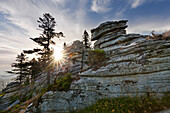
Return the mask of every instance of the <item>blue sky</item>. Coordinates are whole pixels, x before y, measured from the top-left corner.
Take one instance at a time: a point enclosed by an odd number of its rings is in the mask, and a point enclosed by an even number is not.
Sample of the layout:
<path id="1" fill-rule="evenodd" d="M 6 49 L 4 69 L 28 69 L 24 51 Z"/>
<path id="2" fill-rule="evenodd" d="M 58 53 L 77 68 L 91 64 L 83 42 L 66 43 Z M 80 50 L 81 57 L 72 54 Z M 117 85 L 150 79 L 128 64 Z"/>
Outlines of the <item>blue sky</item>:
<path id="1" fill-rule="evenodd" d="M 149 34 L 153 30 L 159 33 L 170 29 L 170 0 L 0 0 L 0 73 L 0 77 L 3 77 L 1 75 L 6 75 L 5 71 L 10 69 L 10 64 L 13 63 L 17 55 L 21 53 L 23 49 L 30 49 L 38 46 L 32 41 L 28 38 L 38 36 L 40 32 L 37 30 L 38 26 L 37 22 L 36 22 L 39 17 L 42 17 L 42 14 L 47 12 L 51 14 L 55 18 L 57 23 L 56 30 L 58 32 L 62 31 L 66 37 L 59 40 L 56 40 L 58 45 L 60 45 L 64 42 L 69 43 L 75 40 L 81 40 L 82 38 L 83 31 L 86 30 L 90 33 L 90 30 L 96 27 L 103 22 L 124 19 L 129 19 L 128 24 L 127 33 L 134 33 Z"/>

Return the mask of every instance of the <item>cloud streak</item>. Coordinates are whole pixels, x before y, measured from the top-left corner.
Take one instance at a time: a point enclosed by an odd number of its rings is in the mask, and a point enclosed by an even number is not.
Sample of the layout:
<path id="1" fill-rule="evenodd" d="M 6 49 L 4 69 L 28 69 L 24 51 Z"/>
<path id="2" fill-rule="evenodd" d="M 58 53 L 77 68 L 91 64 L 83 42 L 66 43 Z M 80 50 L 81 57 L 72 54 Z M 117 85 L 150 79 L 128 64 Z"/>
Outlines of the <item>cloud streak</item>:
<path id="1" fill-rule="evenodd" d="M 148 18 L 146 17 L 140 18 L 138 18 L 134 21 L 129 21 L 129 26 L 127 30 L 130 33 L 138 33 L 145 34 L 149 34 L 152 33 L 150 32 L 154 30 L 158 33 L 161 33 L 170 29 L 170 17 L 165 19 L 166 18 L 162 18 L 158 16 L 155 17 L 155 16 L 151 17 Z M 163 20 L 165 21 L 162 21 Z"/>
<path id="2" fill-rule="evenodd" d="M 146 0 L 132 0 L 131 8 L 132 6 L 132 8 L 136 8 L 144 3 Z"/>
<path id="3" fill-rule="evenodd" d="M 92 0 L 92 4 L 91 9 L 93 12 L 100 13 L 104 13 L 110 11 L 111 9 L 109 6 L 109 4 L 112 2 L 109 0 Z"/>
<path id="4" fill-rule="evenodd" d="M 128 32 L 147 33 L 152 30 L 163 31 L 167 29 L 169 22 L 170 18 L 160 18 L 159 19 L 160 15 L 158 15 L 152 18 L 150 17 L 146 17 L 142 18 L 138 12 L 139 6 L 143 7 L 145 3 L 158 2 L 167 1 L 165 0 L 155 0 L 157 1 L 151 0 L 148 1 L 146 0 L 89 0 L 39 0 L 0 0 L 0 60 L 0 65 L 6 66 L 2 69 L 6 69 L 9 68 L 11 63 L 14 62 L 16 55 L 20 53 L 23 49 L 25 50 L 34 48 L 39 46 L 29 39 L 31 37 L 37 37 L 41 32 L 37 30 L 38 24 L 36 20 L 40 17 L 45 13 L 50 13 L 55 19 L 57 24 L 56 28 L 56 32 L 63 32 L 66 37 L 60 39 L 56 39 L 56 43 L 59 45 L 63 45 L 63 42 L 69 43 L 75 40 L 81 40 L 82 38 L 83 31 L 86 30 L 90 33 L 89 31 L 93 28 L 97 27 L 101 23 L 110 20 L 129 19 L 129 25 Z M 126 15 L 128 12 L 133 13 L 137 16 L 134 21 L 133 15 L 131 16 Z M 159 18 L 156 20 L 155 18 Z M 7 67 L 7 63 L 9 66 Z"/>
<path id="5" fill-rule="evenodd" d="M 86 23 L 87 17 L 86 13 L 88 9 L 86 8 L 87 0 L 76 0 L 76 2 L 73 2 L 69 0 L 49 0 L 48 2 L 45 0 L 39 0 L 38 2 L 33 0 L 21 0 L 23 1 L 15 0 L 4 0 L 0 1 L 0 14 L 5 16 L 3 18 L 3 23 L 0 24 L 0 28 L 4 28 L 0 30 L 0 55 L 1 53 L 0 59 L 4 59 L 3 55 L 5 55 L 6 59 L 10 59 L 13 54 L 13 59 L 23 50 L 26 49 L 30 49 L 38 46 L 32 41 L 28 38 L 39 36 L 40 32 L 41 31 L 37 31 L 38 25 L 36 21 L 38 17 L 42 17 L 43 14 L 47 12 L 51 14 L 56 20 L 57 23 L 56 32 L 64 32 L 65 38 L 59 39 L 61 40 L 56 39 L 57 43 L 61 45 L 64 42 L 68 43 L 74 40 L 79 39 L 80 41 L 83 32 L 86 28 L 88 30 L 90 29 Z M 10 65 L 13 61 L 13 60 L 5 60 L 9 66 L 7 67 L 8 69 Z M 0 60 L 1 66 L 6 66 L 5 62 L 1 61 Z M 3 47 L 7 46 L 5 47 L 10 47 L 12 48 L 7 50 Z"/>

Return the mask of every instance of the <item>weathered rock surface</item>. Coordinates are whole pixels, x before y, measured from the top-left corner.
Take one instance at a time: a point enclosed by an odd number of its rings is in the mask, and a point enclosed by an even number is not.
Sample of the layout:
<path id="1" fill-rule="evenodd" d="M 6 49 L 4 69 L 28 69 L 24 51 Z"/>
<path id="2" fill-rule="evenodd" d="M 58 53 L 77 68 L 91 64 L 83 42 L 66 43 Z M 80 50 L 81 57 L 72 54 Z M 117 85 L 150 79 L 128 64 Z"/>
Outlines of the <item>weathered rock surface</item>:
<path id="1" fill-rule="evenodd" d="M 20 89 L 19 84 L 19 82 L 11 82 L 7 85 L 8 86 L 1 91 L 6 94 L 1 98 L 0 99 L 0 111 L 3 110 L 4 110 L 10 105 L 11 101 L 11 97 L 18 93 L 19 89 Z"/>
<path id="2" fill-rule="evenodd" d="M 170 41 L 166 40 L 145 40 L 146 36 L 138 34 L 126 34 L 125 28 L 127 27 L 126 22 L 128 21 L 124 21 L 109 22 L 103 23 L 97 28 L 92 30 L 92 40 L 97 40 L 94 45 L 96 48 L 105 50 L 109 59 L 104 66 L 101 66 L 97 69 L 92 68 L 81 73 L 80 76 L 80 80 L 76 81 L 71 84 L 70 91 L 66 92 L 53 92 L 49 97 L 48 93 L 43 96 L 43 103 L 39 106 L 42 112 L 46 113 L 51 112 L 68 112 L 71 110 L 80 109 L 88 106 L 93 103 L 98 99 L 103 98 L 107 98 L 121 96 L 133 96 L 140 95 L 161 96 L 166 92 L 170 92 Z"/>
<path id="3" fill-rule="evenodd" d="M 43 103 L 39 106 L 41 110 L 42 113 L 46 113 L 59 112 L 68 112 L 74 110 L 80 109 L 85 107 L 86 106 L 90 105 L 95 102 L 98 98 L 100 98 L 98 94 L 99 93 L 86 91 L 76 90 L 78 91 L 74 90 L 76 91 L 61 92 L 57 92 L 51 93 L 50 91 L 50 93 L 48 92 L 43 95 L 42 100 L 43 98 Z"/>
<path id="4" fill-rule="evenodd" d="M 120 21 L 110 21 L 100 24 L 99 27 L 96 28 L 91 30 L 92 36 L 91 40 L 94 41 L 92 40 L 97 40 L 97 39 L 101 38 L 101 36 L 109 32 L 115 31 L 118 30 L 118 31 L 123 29 L 127 28 L 127 24 L 126 26 L 127 20 L 122 20 Z"/>
<path id="5" fill-rule="evenodd" d="M 11 83 L 7 84 L 6 89 L 5 87 L 2 91 L 5 93 L 9 93 L 17 90 L 19 85 L 21 84 L 18 82 L 9 82 Z"/>
<path id="6" fill-rule="evenodd" d="M 75 74 L 79 73 L 82 69 L 87 63 L 86 64 L 88 55 L 88 49 L 86 49 L 84 45 L 81 41 L 77 40 L 75 41 L 74 41 L 72 45 L 68 45 L 64 48 L 67 53 L 69 57 L 68 62 L 66 65 L 67 68 L 68 66 L 67 71 L 74 74 Z"/>
<path id="7" fill-rule="evenodd" d="M 170 92 L 170 40 L 144 40 L 148 36 L 137 34 L 127 34 L 125 29 L 127 26 L 126 24 L 127 20 L 122 20 L 120 21 L 112 21 L 101 24 L 100 26 L 96 28 L 91 30 L 92 34 L 92 40 L 97 40 L 94 44 L 94 49 L 102 49 L 106 52 L 107 60 L 99 66 L 94 66 L 90 68 L 87 63 L 88 51 L 84 47 L 83 43 L 79 41 L 74 41 L 73 44 L 65 48 L 69 54 L 69 58 L 67 63 L 61 69 L 65 66 L 64 72 L 70 72 L 75 74 L 79 74 L 80 79 L 78 79 L 72 83 L 68 92 L 50 91 L 45 93 L 42 97 L 42 103 L 39 104 L 38 109 L 43 113 L 64 112 L 68 112 L 74 110 L 81 109 L 94 103 L 99 99 L 104 98 L 111 98 L 111 97 L 144 95 L 153 96 L 162 96 L 166 92 Z M 49 72 L 42 72 L 36 79 L 33 87 L 29 87 L 20 88 L 18 83 L 11 83 L 2 91 L 6 93 L 0 100 L 0 110 L 3 110 L 9 106 L 11 102 L 10 98 L 15 94 L 19 93 L 21 97 L 25 97 L 31 90 L 41 90 L 46 84 L 46 76 Z M 51 75 L 51 80 L 54 80 L 55 76 L 59 73 L 59 70 L 55 70 Z M 81 73 L 79 73 L 83 70 L 87 70 Z M 35 96 L 37 95 L 33 94 Z"/>

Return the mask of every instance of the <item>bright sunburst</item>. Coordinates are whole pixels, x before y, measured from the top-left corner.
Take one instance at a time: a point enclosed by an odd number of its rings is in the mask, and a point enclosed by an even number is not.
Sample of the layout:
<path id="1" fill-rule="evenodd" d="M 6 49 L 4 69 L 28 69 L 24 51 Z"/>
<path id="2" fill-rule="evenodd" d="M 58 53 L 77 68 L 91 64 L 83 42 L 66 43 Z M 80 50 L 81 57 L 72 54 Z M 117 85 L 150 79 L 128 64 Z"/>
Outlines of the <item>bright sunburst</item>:
<path id="1" fill-rule="evenodd" d="M 64 64 L 65 64 L 67 58 L 66 51 L 62 49 L 64 48 L 57 46 L 52 46 L 53 50 L 52 60 L 50 64 L 51 65 L 54 67 L 57 67 L 55 68 L 59 69 L 59 67 L 63 65 Z"/>
<path id="2" fill-rule="evenodd" d="M 54 57 L 55 61 L 61 61 L 63 58 L 63 51 L 61 47 L 54 47 Z"/>

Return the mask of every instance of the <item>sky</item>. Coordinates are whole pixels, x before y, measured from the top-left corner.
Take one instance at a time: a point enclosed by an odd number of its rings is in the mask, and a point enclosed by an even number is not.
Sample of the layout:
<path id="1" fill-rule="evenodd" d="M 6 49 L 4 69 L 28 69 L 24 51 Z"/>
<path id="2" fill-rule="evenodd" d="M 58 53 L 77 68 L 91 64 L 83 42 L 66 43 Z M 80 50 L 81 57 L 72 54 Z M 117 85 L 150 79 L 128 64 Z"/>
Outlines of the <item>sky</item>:
<path id="1" fill-rule="evenodd" d="M 111 21 L 115 21 L 124 19 L 128 19 L 128 23 L 127 33 L 131 33 L 150 34 L 151 31 L 154 30 L 158 33 L 160 33 L 170 29 L 170 10 L 169 12 L 170 4 L 170 0 L 0 0 L 0 79 L 6 79 L 12 77 L 5 72 L 6 70 L 10 70 L 10 65 L 15 62 L 16 56 L 22 52 L 22 50 L 28 50 L 39 46 L 33 42 L 29 37 L 38 37 L 41 32 L 38 30 L 38 25 L 37 20 L 45 13 L 50 13 L 55 19 L 57 24 L 56 28 L 56 32 L 63 32 L 66 38 L 56 39 L 57 46 L 61 46 L 64 42 L 69 43 L 75 40 L 82 40 L 82 35 L 85 29 L 90 35 L 90 30 L 99 26 L 102 22 Z"/>

